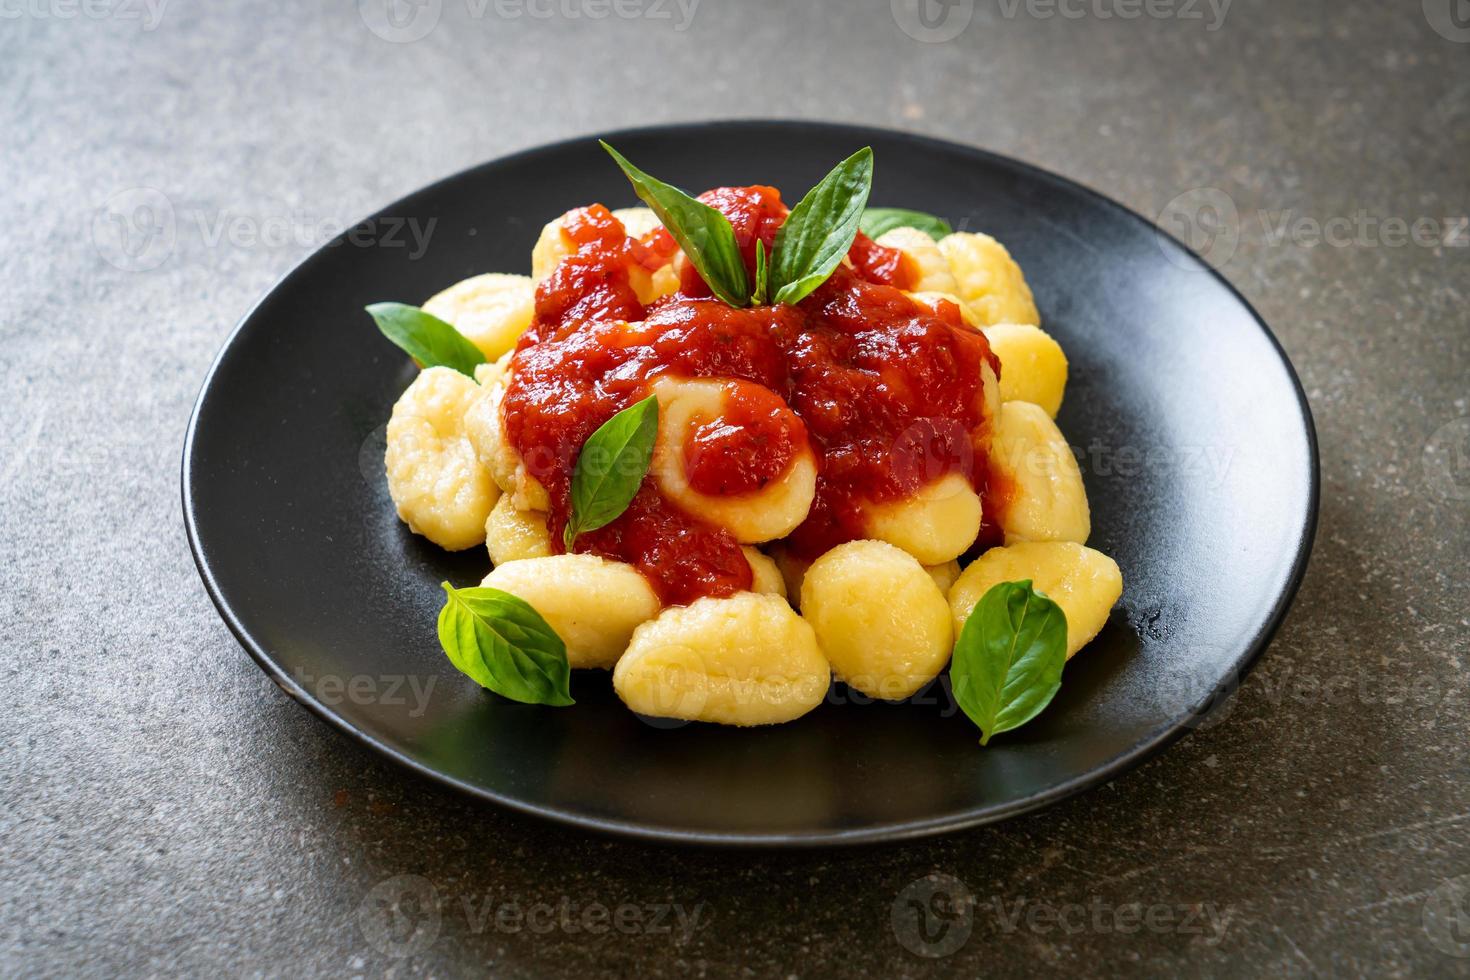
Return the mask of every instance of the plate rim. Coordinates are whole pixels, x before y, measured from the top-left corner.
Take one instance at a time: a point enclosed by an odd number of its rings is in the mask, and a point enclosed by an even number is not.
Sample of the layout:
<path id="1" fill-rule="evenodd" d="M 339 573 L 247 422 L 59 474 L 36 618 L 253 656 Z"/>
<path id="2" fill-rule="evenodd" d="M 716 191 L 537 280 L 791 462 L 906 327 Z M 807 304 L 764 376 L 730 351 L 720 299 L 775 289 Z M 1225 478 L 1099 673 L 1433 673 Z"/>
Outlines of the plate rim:
<path id="1" fill-rule="evenodd" d="M 189 416 L 182 451 L 180 477 L 183 520 L 191 554 L 206 591 L 224 623 L 249 656 L 276 685 L 314 715 L 360 743 L 424 778 L 476 798 L 525 814 L 584 831 L 648 843 L 727 848 L 791 849 L 847 846 L 905 841 L 993 824 L 1045 808 L 1122 775 L 1163 751 L 1192 729 L 1191 723 L 1243 680 L 1275 636 L 1300 589 L 1313 550 L 1320 512 L 1320 455 L 1314 419 L 1302 382 L 1283 345 L 1257 310 L 1234 283 L 1187 245 L 1146 217 L 1088 185 L 1013 156 L 962 143 L 900 129 L 816 120 L 739 117 L 723 119 L 676 122 L 592 132 L 522 149 L 453 172 L 384 205 L 310 252 L 274 281 L 236 322 L 204 375 Z M 407 202 L 484 169 L 605 139 L 644 138 L 739 127 L 827 133 L 907 142 L 924 149 L 966 155 L 1035 180 L 1076 191 L 1173 243 L 1233 296 L 1265 336 L 1283 367 L 1295 393 L 1309 456 L 1307 511 L 1287 578 L 1266 619 L 1224 678 L 1185 715 L 1154 730 L 1128 749 L 1072 779 L 1030 796 L 994 805 L 972 807 L 936 817 L 885 822 L 847 829 L 724 832 L 649 825 L 634 821 L 604 818 L 566 808 L 532 803 L 467 782 L 423 764 L 354 725 L 299 684 L 248 631 L 215 580 L 200 542 L 191 487 L 200 415 L 219 370 L 263 305 L 286 283 L 304 271 L 360 223 L 402 208 Z"/>

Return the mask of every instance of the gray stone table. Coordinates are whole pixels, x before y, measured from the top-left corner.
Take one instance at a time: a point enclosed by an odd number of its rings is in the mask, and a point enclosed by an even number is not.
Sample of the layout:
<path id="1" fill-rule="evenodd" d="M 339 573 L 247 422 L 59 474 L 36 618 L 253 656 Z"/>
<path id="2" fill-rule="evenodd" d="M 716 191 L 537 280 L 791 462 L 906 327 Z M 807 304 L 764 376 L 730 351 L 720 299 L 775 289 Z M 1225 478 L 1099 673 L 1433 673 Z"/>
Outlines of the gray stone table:
<path id="1" fill-rule="evenodd" d="M 384 0 L 212 4 L 199 0 L 0 0 L 0 790 L 0 975 L 157 974 L 900 976 L 941 973 L 1019 977 L 1052 967 L 1071 975 L 1470 975 L 1470 650 L 1470 178 L 1470 22 L 1464 1 L 933 0 L 923 21 L 908 0 L 832 3 L 641 0 L 430 0 L 387 17 Z M 1322 442 L 1323 497 L 1317 548 L 1293 613 L 1223 719 L 1113 783 L 1021 821 L 899 847 L 772 855 L 671 850 L 590 837 L 479 805 L 408 775 L 331 730 L 271 687 L 216 617 L 187 552 L 177 492 L 182 430 L 205 369 L 240 313 L 326 235 L 423 184 L 483 160 L 553 139 L 640 123 L 736 116 L 810 117 L 896 126 L 989 147 L 1076 178 L 1151 216 L 1214 187 L 1235 206 L 1232 234 L 1205 247 L 1274 327 L 1307 388 Z M 975 896 L 966 943 L 944 956 L 918 957 L 890 927 L 891 907 L 910 884 L 932 873 L 959 878 Z M 133 214 L 141 187 L 158 191 L 176 216 L 176 240 L 142 270 L 97 223 Z M 373 922 L 374 902 L 405 883 L 437 894 L 439 915 L 411 950 Z M 623 930 L 582 930 L 586 908 L 624 908 Z M 553 907 L 533 924 L 484 912 Z"/>

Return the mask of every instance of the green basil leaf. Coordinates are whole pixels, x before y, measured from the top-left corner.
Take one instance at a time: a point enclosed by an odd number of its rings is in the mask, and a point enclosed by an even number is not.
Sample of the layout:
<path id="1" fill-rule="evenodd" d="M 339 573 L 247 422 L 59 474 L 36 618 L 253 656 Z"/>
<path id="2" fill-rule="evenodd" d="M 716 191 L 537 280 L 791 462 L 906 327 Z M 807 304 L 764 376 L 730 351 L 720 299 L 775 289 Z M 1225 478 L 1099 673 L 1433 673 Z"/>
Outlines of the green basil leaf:
<path id="1" fill-rule="evenodd" d="M 730 306 L 739 307 L 747 306 L 750 289 L 747 272 L 729 220 L 721 213 L 673 186 L 662 182 L 638 169 L 605 141 L 599 141 L 621 168 L 632 184 L 638 197 L 655 213 L 715 295 Z"/>
<path id="2" fill-rule="evenodd" d="M 600 528 L 617 518 L 628 506 L 636 495 L 649 467 L 658 425 L 658 401 L 651 395 L 619 412 L 592 433 L 581 449 L 574 472 L 571 488 L 571 515 L 564 532 L 564 542 L 568 552 L 578 534 Z"/>
<path id="3" fill-rule="evenodd" d="M 959 705 L 982 732 L 982 746 L 994 735 L 1019 727 L 1037 716 L 1051 701 L 1059 689 L 1066 660 L 1067 628 L 1065 616 L 1057 604 L 1032 588 L 1031 581 L 998 583 L 986 592 L 965 623 L 955 649 L 951 672 L 952 689 Z"/>
<path id="4" fill-rule="evenodd" d="M 574 704 L 569 692 L 570 669 L 563 642 L 531 604 L 507 592 L 487 587 L 456 589 L 444 581 L 447 598 L 438 620 L 438 634 L 443 650 L 456 668 L 484 687 L 510 699 L 524 703 L 562 706 Z"/>
<path id="5" fill-rule="evenodd" d="M 777 234 L 770 268 L 770 285 L 776 303 L 795 304 L 826 281 L 850 250 L 871 188 L 874 156 L 870 147 L 865 147 L 838 165 L 793 208 Z"/>
<path id="6" fill-rule="evenodd" d="M 450 324 L 416 307 L 394 302 L 380 302 L 366 307 L 382 334 L 425 367 L 446 366 L 473 378 L 475 366 L 485 363 L 487 359 L 481 351 Z"/>
<path id="7" fill-rule="evenodd" d="M 902 227 L 910 227 L 923 231 L 937 241 L 953 233 L 953 229 L 949 223 L 941 218 L 924 212 L 898 208 L 869 208 L 863 214 L 860 224 L 860 231 L 869 237 L 875 239 L 888 231 Z"/>
<path id="8" fill-rule="evenodd" d="M 752 305 L 765 305 L 768 301 L 768 286 L 769 282 L 767 258 L 763 241 L 758 239 L 756 243 L 755 257 L 756 261 L 756 284 L 751 300 Z"/>

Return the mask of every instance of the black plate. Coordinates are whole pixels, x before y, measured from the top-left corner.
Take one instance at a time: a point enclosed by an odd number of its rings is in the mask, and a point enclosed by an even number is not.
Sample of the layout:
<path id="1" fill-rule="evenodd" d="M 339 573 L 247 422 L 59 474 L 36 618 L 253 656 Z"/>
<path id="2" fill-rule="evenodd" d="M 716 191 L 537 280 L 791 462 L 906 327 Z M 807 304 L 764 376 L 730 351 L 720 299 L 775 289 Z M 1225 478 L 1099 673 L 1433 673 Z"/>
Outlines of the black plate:
<path id="1" fill-rule="evenodd" d="M 768 182 L 797 195 L 859 146 L 873 145 L 877 166 L 872 203 L 925 209 L 1005 241 L 1029 277 L 1046 327 L 1065 346 L 1073 373 L 1058 424 L 1081 453 L 1093 511 L 1092 545 L 1117 559 L 1127 583 L 1121 604 L 1100 636 L 1068 666 L 1063 690 L 1041 718 L 981 749 L 975 729 L 949 705 L 943 679 L 907 705 L 857 704 L 838 686 L 828 703 L 793 724 L 755 730 L 650 726 L 620 705 L 605 674 L 578 673 L 571 709 L 523 707 L 484 693 L 450 667 L 434 638 L 441 580 L 474 585 L 489 566 L 482 548 L 450 556 L 407 532 L 394 515 L 381 466 L 383 427 L 413 367 L 377 334 L 362 308 L 375 300 L 418 302 L 459 279 L 484 271 L 524 272 L 541 225 L 575 204 L 633 205 L 626 181 L 591 137 L 524 152 L 451 177 L 390 206 L 292 270 L 240 323 L 209 372 L 188 430 L 182 472 L 184 515 L 199 570 L 225 621 L 262 668 L 317 714 L 406 766 L 485 799 L 581 827 L 667 841 L 808 846 L 916 837 L 999 820 L 1048 805 L 1132 767 L 1190 728 L 1221 691 L 1230 691 L 1269 641 L 1303 574 L 1317 515 L 1317 454 L 1309 410 L 1290 364 L 1264 324 L 1231 285 L 1141 217 L 1081 186 L 1013 160 L 958 145 L 882 130 L 805 123 L 735 122 L 617 132 L 611 141 L 636 162 L 688 188 Z M 402 221 L 433 229 L 422 255 Z"/>

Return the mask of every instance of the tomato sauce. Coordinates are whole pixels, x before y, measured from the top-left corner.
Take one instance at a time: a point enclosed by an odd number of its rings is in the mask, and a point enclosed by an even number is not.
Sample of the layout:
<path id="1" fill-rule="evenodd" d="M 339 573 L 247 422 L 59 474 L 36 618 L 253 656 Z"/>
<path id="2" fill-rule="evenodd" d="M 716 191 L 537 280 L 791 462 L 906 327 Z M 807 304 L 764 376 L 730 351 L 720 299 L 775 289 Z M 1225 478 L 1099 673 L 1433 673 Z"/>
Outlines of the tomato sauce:
<path id="1" fill-rule="evenodd" d="M 731 385 L 719 417 L 694 419 L 695 426 L 684 444 L 684 470 L 690 488 L 707 495 L 729 495 L 757 492 L 785 474 L 807 439 L 806 426 L 779 395 L 767 388 L 755 385 Z"/>
<path id="2" fill-rule="evenodd" d="M 550 496 L 549 528 L 558 547 L 569 515 L 571 476 L 583 442 L 609 417 L 647 395 L 659 375 L 741 379 L 718 418 L 698 418 L 683 452 L 690 487 L 705 494 L 752 494 L 781 476 L 804 445 L 810 445 L 819 473 L 816 498 L 807 519 L 786 541 L 797 557 L 814 558 L 838 543 L 863 537 L 862 508 L 865 502 L 900 499 L 947 473 L 961 472 L 984 494 L 990 481 L 985 449 L 989 439 L 982 394 L 982 368 L 1001 369 L 982 334 L 966 325 L 952 303 L 932 309 L 905 296 L 917 272 L 908 256 L 859 236 L 844 267 L 798 305 L 733 308 L 714 298 L 691 264 L 682 261 L 679 292 L 644 307 L 630 277 L 660 267 L 676 249 L 663 228 L 632 240 L 606 208 L 596 205 L 573 212 L 563 227 L 575 250 L 537 288 L 535 321 L 519 342 L 504 403 L 507 438 Z M 578 536 L 574 549 L 629 563 L 643 571 L 667 605 L 749 589 L 752 572 L 734 537 L 667 501 L 648 477 L 628 510 L 605 528 Z M 757 240 L 770 252 L 787 210 L 774 187 L 713 189 L 699 198 L 729 217 L 753 284 Z"/>

